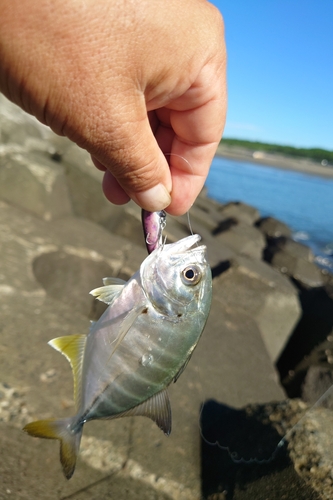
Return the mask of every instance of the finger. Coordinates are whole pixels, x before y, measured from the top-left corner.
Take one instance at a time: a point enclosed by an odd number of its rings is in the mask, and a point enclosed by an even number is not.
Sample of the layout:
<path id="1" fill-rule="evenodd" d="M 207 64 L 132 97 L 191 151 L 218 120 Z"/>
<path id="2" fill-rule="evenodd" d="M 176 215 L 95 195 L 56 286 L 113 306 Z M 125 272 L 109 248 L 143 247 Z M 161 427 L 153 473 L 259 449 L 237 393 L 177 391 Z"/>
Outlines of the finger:
<path id="1" fill-rule="evenodd" d="M 110 171 L 99 162 L 96 158 L 92 157 L 92 160 L 96 168 L 104 172 L 105 172 L 103 179 L 102 185 L 103 191 L 107 199 L 112 203 L 118 205 L 122 205 L 127 203 L 130 199 L 130 198 L 119 184 Z"/>
<path id="2" fill-rule="evenodd" d="M 105 172 L 106 171 L 106 167 L 100 163 L 97 159 L 92 156 L 91 157 L 91 158 L 94 164 L 97 169 Z"/>
<path id="3" fill-rule="evenodd" d="M 143 96 L 130 99 L 126 96 L 125 103 L 123 102 L 112 112 L 117 113 L 118 126 L 110 131 L 107 139 L 101 138 L 97 141 L 101 146 L 99 150 L 93 151 L 93 155 L 99 163 L 110 171 L 114 179 L 108 175 L 105 176 L 105 190 L 108 199 L 123 199 L 119 189 L 116 185 L 114 178 L 127 195 L 143 208 L 150 211 L 156 211 L 166 208 L 171 202 L 172 181 L 168 164 L 161 150 L 158 145 L 151 129 Z"/>
<path id="4" fill-rule="evenodd" d="M 128 203 L 130 199 L 129 195 L 125 192 L 118 182 L 108 169 L 106 171 L 103 178 L 102 188 L 103 186 L 103 191 L 107 199 L 112 203 L 118 205 L 122 205 Z"/>

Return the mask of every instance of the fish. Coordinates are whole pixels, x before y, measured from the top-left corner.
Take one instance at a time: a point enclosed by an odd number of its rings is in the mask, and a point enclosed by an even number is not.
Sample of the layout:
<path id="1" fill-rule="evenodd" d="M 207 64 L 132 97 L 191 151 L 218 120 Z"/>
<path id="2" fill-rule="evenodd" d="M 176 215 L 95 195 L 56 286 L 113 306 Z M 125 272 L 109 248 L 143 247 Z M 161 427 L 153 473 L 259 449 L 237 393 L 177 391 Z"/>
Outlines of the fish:
<path id="1" fill-rule="evenodd" d="M 191 235 L 176 242 L 159 246 L 147 256 L 136 273 L 126 282 L 116 278 L 104 278 L 103 286 L 90 291 L 92 295 L 109 306 L 97 322 L 93 323 L 88 334 L 74 334 L 53 339 L 48 343 L 68 359 L 72 367 L 74 382 L 75 415 L 67 418 L 42 420 L 29 423 L 22 429 L 32 436 L 60 440 L 60 460 L 65 478 L 70 479 L 74 473 L 84 424 L 90 420 L 119 418 L 129 416 L 148 416 L 168 436 L 171 431 L 171 407 L 166 387 L 177 380 L 186 367 L 201 336 L 209 314 L 212 295 L 212 279 L 211 270 L 206 258 L 206 246 L 197 244 L 201 239 L 199 235 Z"/>

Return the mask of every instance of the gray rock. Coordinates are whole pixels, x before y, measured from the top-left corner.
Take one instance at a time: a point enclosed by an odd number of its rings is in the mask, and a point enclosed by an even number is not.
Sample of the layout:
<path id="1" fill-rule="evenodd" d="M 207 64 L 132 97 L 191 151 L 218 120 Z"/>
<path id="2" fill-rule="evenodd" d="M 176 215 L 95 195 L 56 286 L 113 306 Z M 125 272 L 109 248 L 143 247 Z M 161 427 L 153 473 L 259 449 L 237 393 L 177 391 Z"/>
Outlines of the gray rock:
<path id="1" fill-rule="evenodd" d="M 270 239 L 268 246 L 265 251 L 265 257 L 268 262 L 282 273 L 287 275 L 295 280 L 301 285 L 308 288 L 314 288 L 323 286 L 327 281 L 327 277 L 314 262 L 314 255 L 310 248 L 298 242 L 296 242 L 287 237 L 282 236 L 278 238 Z"/>
<path id="2" fill-rule="evenodd" d="M 262 234 L 258 229 L 243 222 L 233 224 L 229 224 L 225 227 L 220 226 L 220 228 L 215 231 L 215 237 L 217 241 L 222 243 L 232 249 L 236 253 L 258 259 L 261 259 L 266 243 Z"/>
<path id="3" fill-rule="evenodd" d="M 14 144 L 25 147 L 28 140 L 29 141 L 35 140 L 37 141 L 42 139 L 42 133 L 38 124 L 31 121 L 19 122 L 15 122 L 8 120 L 4 120 L 3 114 L 1 115 L 0 122 L 0 131 L 1 129 L 0 140 L 1 144 Z"/>
<path id="4" fill-rule="evenodd" d="M 307 246 L 298 242 L 294 241 L 290 238 L 286 238 L 283 243 L 282 243 L 280 248 L 286 253 L 287 253 L 292 256 L 298 258 L 303 259 L 309 262 L 313 262 L 314 260 L 314 255 L 311 249 Z"/>
<path id="5" fill-rule="evenodd" d="M 201 419 L 203 431 L 202 448 L 202 483 L 203 498 L 209 500 L 233 498 L 235 500 L 282 500 L 318 500 L 322 498 L 314 489 L 311 484 L 307 484 L 296 472 L 293 463 L 290 459 L 284 436 L 290 437 L 289 428 L 300 419 L 304 412 L 299 416 L 295 410 L 293 402 L 285 401 L 260 405 L 251 405 L 238 409 L 211 400 L 206 402 L 202 411 Z"/>
<path id="6" fill-rule="evenodd" d="M 220 206 L 218 211 L 223 217 L 227 218 L 227 217 L 236 219 L 237 221 L 241 222 L 241 221 L 249 225 L 253 224 L 258 220 L 260 215 L 258 210 L 255 208 L 242 202 L 231 202 L 227 204 Z"/>
<path id="7" fill-rule="evenodd" d="M 207 211 L 202 209 L 202 205 L 198 207 L 195 203 L 191 208 L 187 215 L 180 217 L 184 225 L 189 226 L 189 221 L 191 225 L 199 225 L 205 229 L 210 232 L 214 230 L 216 226 L 216 222 L 214 217 L 212 216 L 212 212 L 211 210 Z M 216 214 L 216 211 L 213 212 Z"/>
<path id="8" fill-rule="evenodd" d="M 301 310 L 296 289 L 290 282 L 267 264 L 245 257 L 237 256 L 232 261 L 229 269 L 216 278 L 216 287 L 219 300 L 226 307 L 231 306 L 245 313 L 256 321 L 272 361 L 276 361 L 287 342 L 301 314 Z"/>
<path id="9" fill-rule="evenodd" d="M 204 243 L 207 244 L 207 254 L 208 260 L 211 266 L 212 270 L 213 277 L 217 276 L 227 268 L 229 267 L 230 260 L 234 259 L 236 256 L 236 252 L 231 248 L 227 245 L 221 242 L 212 241 L 208 240 L 204 240 Z"/>
<path id="10" fill-rule="evenodd" d="M 2 257 L 0 261 L 0 284 L 5 288 L 12 289 L 12 293 L 20 289 L 34 293 L 40 293 L 40 285 L 54 298 L 62 301 L 75 309 L 81 310 L 85 314 L 94 308 L 95 300 L 88 294 L 91 289 L 101 285 L 101 281 L 104 275 L 118 276 L 127 279 L 136 271 L 146 254 L 144 250 L 134 246 L 128 241 L 116 236 L 112 236 L 103 228 L 88 221 L 72 217 L 53 222 L 49 225 L 2 202 L 0 206 L 0 233 Z M 10 279 L 6 280 L 8 262 L 12 262 Z"/>
<path id="11" fill-rule="evenodd" d="M 47 346 L 47 341 L 56 336 L 89 331 L 89 307 L 84 303 L 80 303 L 80 295 L 85 296 L 88 289 L 100 284 L 105 270 L 111 269 L 111 274 L 124 277 L 132 274 L 147 253 L 120 238 L 113 237 L 103 229 L 91 223 L 70 217 L 52 225 L 26 214 L 2 202 L 0 213 L 0 237 L 3 252 L 0 269 L 1 280 L 0 285 L 1 334 L 0 349 L 0 379 L 15 387 L 29 388 L 29 393 L 18 407 L 28 409 L 23 417 L 10 400 L 12 415 L 8 423 L 20 426 L 28 419 L 56 416 L 60 417 L 73 414 L 71 369 L 65 359 Z M 142 491 L 142 498 L 164 499 L 169 498 L 193 498 L 193 487 L 185 497 L 176 477 L 174 481 L 162 480 L 155 462 L 155 476 L 150 474 L 134 459 L 129 460 L 129 448 L 132 419 L 120 421 L 99 423 L 86 426 L 82 452 L 73 481 L 67 483 L 63 478 L 58 458 L 58 444 L 45 446 L 46 442 L 35 445 L 36 441 L 23 434 L 7 458 L 6 463 L 11 463 L 21 455 L 22 460 L 14 475 L 19 485 L 19 474 L 27 476 L 24 489 L 28 499 L 37 495 L 42 472 L 45 476 L 45 462 L 53 463 L 49 469 L 51 477 L 41 482 L 51 485 L 50 498 L 61 498 L 73 493 L 107 475 L 119 473 L 115 481 L 119 483 L 117 498 L 126 498 L 138 491 Z M 6 429 L 0 435 L 2 441 L 1 452 L 8 454 L 9 443 L 5 439 Z M 106 425 L 112 427 L 113 441 L 105 439 Z M 14 481 L 9 481 L 6 487 L 13 492 L 18 491 Z M 28 449 L 32 460 L 25 460 L 26 453 L 21 453 L 23 448 Z M 98 496 L 100 486 L 93 486 L 92 493 Z M 105 449 L 113 449 L 112 453 L 106 456 Z M 57 481 L 58 487 L 54 489 L 52 481 Z M 132 492 L 126 494 L 130 483 Z M 79 307 L 75 307 L 75 301 L 79 301 Z"/>
<path id="12" fill-rule="evenodd" d="M 0 155 L 7 151 L 10 152 L 19 152 L 23 154 L 27 152 L 42 152 L 47 153 L 49 157 L 53 155 L 62 155 L 72 143 L 67 138 L 56 135 L 46 126 L 42 124 L 34 117 L 24 112 L 23 110 L 0 94 Z"/>
<path id="13" fill-rule="evenodd" d="M 287 392 L 290 397 L 299 397 L 302 392 L 302 385 L 307 372 L 312 367 L 318 366 L 331 369 L 333 358 L 333 301 L 324 288 L 307 289 L 303 288 L 300 293 L 300 297 L 302 308 L 302 316 L 279 359 L 277 364 L 283 384 Z"/>
<path id="14" fill-rule="evenodd" d="M 0 157 L 0 198 L 27 211 L 32 213 L 45 220 L 53 220 L 71 214 L 71 206 L 69 198 L 65 176 L 62 167 L 49 161 L 41 155 L 30 153 L 24 155 L 20 153 L 15 153 L 11 155 Z"/>
<path id="15" fill-rule="evenodd" d="M 185 371 L 177 382 L 169 388 L 173 414 L 173 428 L 171 436 L 165 440 L 156 427 L 143 419 L 137 419 L 133 428 L 131 457 L 138 461 L 147 470 L 153 472 L 157 462 L 162 476 L 173 480 L 177 478 L 187 491 L 197 492 L 192 498 L 200 498 L 200 450 L 199 415 L 202 402 L 208 398 L 220 399 L 225 404 L 239 407 L 252 401 L 266 401 L 283 398 L 283 392 L 278 383 L 275 371 L 269 358 L 256 323 L 247 315 L 233 307 L 226 307 L 220 302 L 218 293 L 215 289 L 212 308 L 205 331 Z"/>
<path id="16" fill-rule="evenodd" d="M 261 231 L 267 236 L 271 238 L 277 238 L 283 236 L 290 237 L 292 233 L 291 229 L 284 223 L 272 217 L 267 217 L 261 219 L 257 224 Z"/>
<path id="17" fill-rule="evenodd" d="M 179 496 L 172 496 L 162 490 L 167 489 L 160 478 L 148 478 L 140 470 L 139 463 L 136 468 L 133 463 L 125 460 L 121 465 L 123 469 L 119 471 L 119 466 L 110 472 L 91 467 L 84 460 L 80 460 L 76 473 L 70 482 L 66 481 L 59 470 L 57 447 L 59 443 L 53 443 L 29 438 L 20 430 L 10 425 L 0 426 L 1 457 L 0 466 L 1 486 L 0 495 L 2 499 L 9 498 L 28 500 L 34 499 L 57 500 L 68 498 L 75 500 L 102 499 L 110 498 L 132 500 L 140 498 L 147 500 L 171 500 L 175 498 L 186 498 Z M 97 445 L 96 452 L 104 452 L 104 461 L 110 463 L 111 459 L 110 455 Z M 151 483 L 155 479 L 156 486 Z M 95 439 L 94 444 L 99 443 Z"/>
<path id="18" fill-rule="evenodd" d="M 271 265 L 282 273 L 292 278 L 303 286 L 310 288 L 322 287 L 325 281 L 322 272 L 315 263 L 298 257 L 294 254 L 284 250 L 282 250 L 275 253 L 271 260 Z"/>
<path id="19" fill-rule="evenodd" d="M 204 211 L 208 213 L 213 213 L 216 211 L 218 212 L 221 207 L 221 203 L 213 199 L 208 197 L 207 193 L 208 191 L 205 185 L 199 194 L 199 195 L 195 203 L 196 207 L 197 206 Z"/>
<path id="20" fill-rule="evenodd" d="M 262 233 L 251 225 L 258 218 L 256 209 L 239 204 L 230 204 L 221 213 L 219 204 L 201 194 L 191 216 L 193 231 L 202 234 L 216 277 L 212 310 L 202 339 L 181 379 L 169 389 L 173 411 L 173 433 L 168 440 L 148 418 L 130 418 L 106 422 L 91 422 L 85 428 L 76 474 L 69 483 L 64 480 L 58 458 L 58 443 L 32 439 L 17 430 L 24 424 L 36 418 L 73 415 L 72 376 L 66 359 L 47 346 L 47 341 L 54 337 L 88 331 L 90 318 L 96 319 L 102 311 L 88 294 L 90 289 L 100 285 L 105 273 L 128 280 L 146 256 L 141 227 L 141 211 L 133 202 L 123 207 L 114 207 L 102 196 L 101 181 L 103 174 L 93 167 L 89 155 L 63 138 L 59 138 L 0 96 L 1 115 L 0 120 L 0 236 L 1 248 L 0 271 L 0 458 L 0 475 L 4 479 L 0 495 L 24 498 L 101 498 L 105 497 L 186 500 L 201 499 L 200 429 L 199 424 L 200 406 L 206 398 L 215 398 L 232 407 L 284 398 L 267 348 L 273 357 L 281 347 L 296 316 L 297 306 L 294 289 L 285 278 L 259 261 L 264 243 Z M 168 218 L 167 235 L 172 242 L 190 233 L 187 218 Z M 285 479 L 279 476 L 276 487 L 279 494 Z M 20 171 L 19 182 L 9 169 L 14 167 Z M 302 498 L 303 487 L 297 483 L 295 491 Z M 241 257 L 240 254 L 253 255 L 257 260 Z M 244 499 L 238 490 L 234 498 Z M 250 499 L 259 499 L 251 490 Z"/>
<path id="21" fill-rule="evenodd" d="M 0 94 L 0 144 L 12 143 L 20 145 L 24 145 L 26 140 L 32 138 L 39 139 L 43 137 L 42 126 L 32 117 L 23 112 L 19 107 L 15 105 L 5 98 L 3 94 Z"/>
<path id="22" fill-rule="evenodd" d="M 302 391 L 301 395 L 303 400 L 310 404 L 314 404 L 326 394 L 320 406 L 333 410 L 333 393 L 332 389 L 333 381 L 333 370 L 324 366 L 319 366 L 311 365 L 308 370 L 303 384 L 302 385 Z M 330 351 L 330 361 L 333 362 L 332 354 Z"/>
<path id="23" fill-rule="evenodd" d="M 206 328 L 189 364 L 179 381 L 170 388 L 171 399 L 178 401 L 177 407 L 174 411 L 186 422 L 188 418 L 181 416 L 183 412 L 192 412 L 198 408 L 203 400 L 210 398 L 214 398 L 232 406 L 239 407 L 254 401 L 266 402 L 274 399 L 283 397 L 284 393 L 277 380 L 276 373 L 267 352 L 259 329 L 255 321 L 237 307 L 230 306 L 226 307 L 221 300 L 218 287 L 214 279 L 213 288 L 213 299 L 211 313 L 208 319 Z M 190 402 L 193 396 L 194 406 Z"/>
<path id="24" fill-rule="evenodd" d="M 90 155 L 85 151 L 73 144 L 61 157 L 61 161 L 65 171 L 73 209 L 75 215 L 98 223 L 102 225 L 108 223 L 112 216 L 119 215 L 112 212 L 119 207 L 112 206 L 102 194 L 102 187 L 103 173 L 95 168 L 92 162 Z"/>
<path id="25" fill-rule="evenodd" d="M 142 498 L 168 498 L 184 500 L 200 499 L 200 436 L 198 427 L 200 404 L 205 397 L 218 397 L 231 404 L 240 405 L 256 401 L 265 401 L 283 394 L 255 323 L 240 311 L 230 308 L 221 315 L 221 303 L 215 298 L 205 334 L 188 367 L 178 382 L 170 390 L 174 418 L 172 435 L 168 440 L 155 425 L 145 418 L 124 419 L 110 422 L 93 422 L 85 427 L 81 453 L 74 478 L 67 484 L 63 478 L 58 458 L 58 443 L 36 440 L 22 434 L 13 446 L 18 431 L 12 430 L 13 440 L 7 441 L 7 423 L 0 435 L 2 441 L 1 452 L 6 454 L 6 463 L 13 463 L 21 455 L 21 461 L 12 474 L 17 484 L 23 484 L 29 498 L 39 496 L 42 473 L 44 476 L 43 484 L 50 486 L 50 498 L 63 498 L 91 485 L 87 490 L 91 498 L 104 492 L 98 480 L 111 474 L 119 488 L 114 490 L 120 499 L 141 490 Z M 2 244 L 2 259 L 0 263 L 1 324 L 0 359 L 0 379 L 14 387 L 27 389 L 23 406 L 27 409 L 26 419 L 62 417 L 73 413 L 72 390 L 72 376 L 67 361 L 47 345 L 47 341 L 56 336 L 88 331 L 90 307 L 79 298 L 91 287 L 97 286 L 108 268 L 112 274 L 125 277 L 132 274 L 147 253 L 128 241 L 108 234 L 104 229 L 88 221 L 71 217 L 48 223 L 1 202 L 0 219 L 0 240 Z M 22 425 L 22 415 L 16 415 L 16 407 L 9 425 Z M 7 488 L 16 493 L 17 487 L 14 480 L 5 484 Z M 49 464 L 50 477 L 45 472 L 45 463 Z M 56 481 L 58 486 L 54 489 L 52 481 Z"/>
<path id="26" fill-rule="evenodd" d="M 333 415 L 331 411 L 321 407 L 313 407 L 315 408 L 304 407 L 304 403 L 299 403 L 299 410 L 297 411 L 297 401 L 291 401 L 286 404 L 292 407 L 295 415 L 291 422 L 288 420 L 288 426 L 292 430 L 287 436 L 289 453 L 298 474 L 316 491 L 320 494 L 321 498 L 328 499 L 333 498 L 333 438 L 331 430 L 333 423 Z"/>
<path id="27" fill-rule="evenodd" d="M 75 145 L 73 145 L 62 155 L 62 163 L 65 169 L 70 196 L 75 215 L 85 218 L 101 225 L 113 234 L 127 238 L 133 243 L 145 248 L 144 240 L 141 228 L 141 210 L 133 201 L 123 206 L 112 205 L 105 197 L 102 192 L 102 187 L 103 173 L 95 168 L 89 154 Z"/>
<path id="28" fill-rule="evenodd" d="M 325 289 L 327 293 L 332 299 L 333 301 L 333 274 L 331 273 L 323 273 L 323 275 L 325 282 Z"/>

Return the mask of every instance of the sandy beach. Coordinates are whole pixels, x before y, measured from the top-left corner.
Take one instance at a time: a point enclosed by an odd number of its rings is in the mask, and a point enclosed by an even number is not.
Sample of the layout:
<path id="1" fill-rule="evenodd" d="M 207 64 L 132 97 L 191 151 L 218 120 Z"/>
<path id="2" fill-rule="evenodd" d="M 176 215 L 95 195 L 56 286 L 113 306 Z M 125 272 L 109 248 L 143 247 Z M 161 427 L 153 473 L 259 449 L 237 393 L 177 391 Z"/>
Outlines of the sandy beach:
<path id="1" fill-rule="evenodd" d="M 312 175 L 320 176 L 326 178 L 333 178 L 333 167 L 329 166 L 324 166 L 319 163 L 305 159 L 290 157 L 279 154 L 271 154 L 259 151 L 253 151 L 245 148 L 223 145 L 219 145 L 216 155 L 222 157 L 240 161 L 245 161 L 263 165 L 266 165 L 282 169 L 296 171 Z"/>

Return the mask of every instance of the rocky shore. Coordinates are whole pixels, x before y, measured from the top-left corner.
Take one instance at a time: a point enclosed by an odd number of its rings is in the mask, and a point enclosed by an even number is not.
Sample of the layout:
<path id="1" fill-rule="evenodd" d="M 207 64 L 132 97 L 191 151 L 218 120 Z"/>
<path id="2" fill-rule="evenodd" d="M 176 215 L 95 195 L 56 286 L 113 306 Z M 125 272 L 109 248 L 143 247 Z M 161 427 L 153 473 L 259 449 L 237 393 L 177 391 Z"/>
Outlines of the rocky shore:
<path id="1" fill-rule="evenodd" d="M 212 310 L 203 336 L 186 370 L 169 391 L 173 414 L 173 432 L 167 439 L 149 419 L 141 417 L 93 422 L 85 426 L 80 455 L 74 477 L 68 483 L 62 475 L 57 442 L 33 439 L 21 431 L 24 424 L 37 418 L 64 417 L 73 414 L 72 377 L 68 362 L 46 344 L 57 336 L 88 332 L 89 320 L 98 318 L 103 307 L 88 294 L 106 275 L 127 279 L 137 270 L 146 253 L 141 227 L 140 209 L 131 203 L 122 207 L 112 206 L 101 194 L 101 173 L 92 166 L 89 155 L 65 139 L 56 136 L 0 96 L 0 494 L 0 498 L 58 500 L 72 499 L 237 500 L 312 500 L 333 498 L 332 417 L 330 399 L 326 398 L 324 407 L 309 408 L 332 382 L 333 336 L 333 277 L 317 268 L 309 248 L 292 241 L 289 228 L 275 219 L 262 219 L 257 209 L 238 202 L 222 205 L 201 194 L 190 214 L 192 229 L 201 235 L 206 247 L 214 278 Z M 170 243 L 190 234 L 187 217 L 168 217 L 165 232 Z"/>

